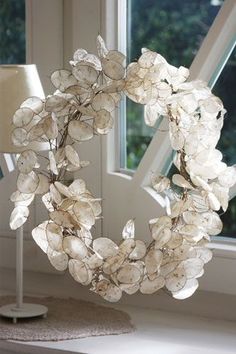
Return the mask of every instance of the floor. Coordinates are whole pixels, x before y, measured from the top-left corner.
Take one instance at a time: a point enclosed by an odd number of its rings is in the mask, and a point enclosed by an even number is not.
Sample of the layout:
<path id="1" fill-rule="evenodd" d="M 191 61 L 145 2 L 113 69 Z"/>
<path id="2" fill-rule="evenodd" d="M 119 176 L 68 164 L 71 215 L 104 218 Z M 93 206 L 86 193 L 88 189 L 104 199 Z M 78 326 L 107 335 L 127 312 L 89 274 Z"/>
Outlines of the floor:
<path id="1" fill-rule="evenodd" d="M 134 333 L 129 334 L 114 336 L 95 337 L 76 340 L 56 342 L 35 342 L 22 344 L 22 350 L 20 350 L 21 345 L 17 344 L 18 350 L 14 353 L 56 353 L 60 354 L 65 353 L 108 354 L 173 354 L 227 354 L 232 353 L 236 354 L 236 322 L 214 320 L 201 317 L 185 316 L 178 314 L 140 308 L 128 307 L 121 308 L 129 313 L 137 329 Z M 5 351 L 0 351 L 1 354 L 5 354 Z M 13 347 L 16 343 L 10 343 Z M 31 346 L 35 346 L 30 351 Z"/>

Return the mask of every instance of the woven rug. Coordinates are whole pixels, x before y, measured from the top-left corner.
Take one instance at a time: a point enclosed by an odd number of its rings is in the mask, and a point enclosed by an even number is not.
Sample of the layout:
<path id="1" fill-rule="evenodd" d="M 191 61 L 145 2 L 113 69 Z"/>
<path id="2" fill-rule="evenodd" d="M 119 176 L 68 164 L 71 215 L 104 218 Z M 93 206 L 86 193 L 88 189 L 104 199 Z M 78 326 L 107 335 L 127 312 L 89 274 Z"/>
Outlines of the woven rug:
<path id="1" fill-rule="evenodd" d="M 30 303 L 36 303 L 47 306 L 49 310 L 47 318 L 39 318 L 23 319 L 19 320 L 17 324 L 13 324 L 11 320 L 6 318 L 0 317 L 0 339 L 9 340 L 32 341 L 54 341 L 65 340 L 95 336 L 120 334 L 132 332 L 135 328 L 131 323 L 129 315 L 122 311 L 85 301 L 72 299 L 40 298 L 25 297 L 23 301 Z M 0 299 L 0 306 L 4 305 L 15 302 L 15 297 L 3 296 Z"/>

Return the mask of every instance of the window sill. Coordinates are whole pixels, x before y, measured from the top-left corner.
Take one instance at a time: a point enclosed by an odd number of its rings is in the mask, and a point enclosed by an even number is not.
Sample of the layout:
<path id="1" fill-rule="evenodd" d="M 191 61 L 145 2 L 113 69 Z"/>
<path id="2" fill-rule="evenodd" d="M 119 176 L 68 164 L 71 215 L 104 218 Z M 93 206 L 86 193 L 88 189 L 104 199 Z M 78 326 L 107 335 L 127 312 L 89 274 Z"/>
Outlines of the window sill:
<path id="1" fill-rule="evenodd" d="M 122 335 L 97 337 L 93 337 L 75 340 L 55 342 L 29 342 L 25 344 L 17 342 L 0 342 L 0 348 L 5 349 L 11 349 L 10 353 L 60 353 L 115 354 L 127 354 L 152 354 L 157 352 L 168 354 L 179 353 L 183 354 L 187 353 L 196 354 L 227 354 L 235 352 L 236 342 L 236 330 L 234 322 L 210 319 L 148 309 L 118 305 L 114 306 L 129 313 L 133 322 L 137 329 L 133 333 Z"/>
<path id="2" fill-rule="evenodd" d="M 236 239 L 231 239 L 226 237 L 222 237 L 216 236 L 218 237 L 212 237 L 212 240 L 209 246 L 213 251 L 215 256 L 219 257 L 232 259 L 236 259 Z"/>

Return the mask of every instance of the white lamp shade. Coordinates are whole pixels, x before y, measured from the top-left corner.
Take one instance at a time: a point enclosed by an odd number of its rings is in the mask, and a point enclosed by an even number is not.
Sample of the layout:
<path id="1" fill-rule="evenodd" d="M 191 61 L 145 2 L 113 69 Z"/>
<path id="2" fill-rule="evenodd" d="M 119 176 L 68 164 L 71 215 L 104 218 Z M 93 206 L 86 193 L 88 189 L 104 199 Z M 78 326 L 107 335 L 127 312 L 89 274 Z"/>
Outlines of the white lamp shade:
<path id="1" fill-rule="evenodd" d="M 29 65 L 0 65 L 0 152 L 17 153 L 30 147 L 20 148 L 13 145 L 11 138 L 11 134 L 14 127 L 12 123 L 12 118 L 15 112 L 26 98 L 33 96 L 44 98 L 44 94 L 37 70 L 36 65 L 33 64 Z M 38 143 L 33 148 L 37 150 L 44 150 L 42 144 Z"/>

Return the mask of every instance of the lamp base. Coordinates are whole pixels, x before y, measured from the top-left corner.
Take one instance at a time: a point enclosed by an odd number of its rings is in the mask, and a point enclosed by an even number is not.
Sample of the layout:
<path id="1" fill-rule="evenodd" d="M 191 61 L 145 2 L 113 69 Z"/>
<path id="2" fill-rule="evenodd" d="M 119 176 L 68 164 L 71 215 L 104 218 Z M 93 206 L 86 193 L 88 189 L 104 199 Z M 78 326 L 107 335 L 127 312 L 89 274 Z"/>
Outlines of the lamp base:
<path id="1" fill-rule="evenodd" d="M 17 323 L 17 320 L 22 318 L 29 318 L 43 316 L 41 317 L 46 318 L 48 310 L 48 308 L 42 305 L 36 304 L 27 303 L 23 303 L 21 307 L 17 307 L 17 305 L 15 304 L 11 304 L 0 307 L 0 316 L 6 317 L 8 318 L 12 318 L 13 322 L 13 323 Z"/>

